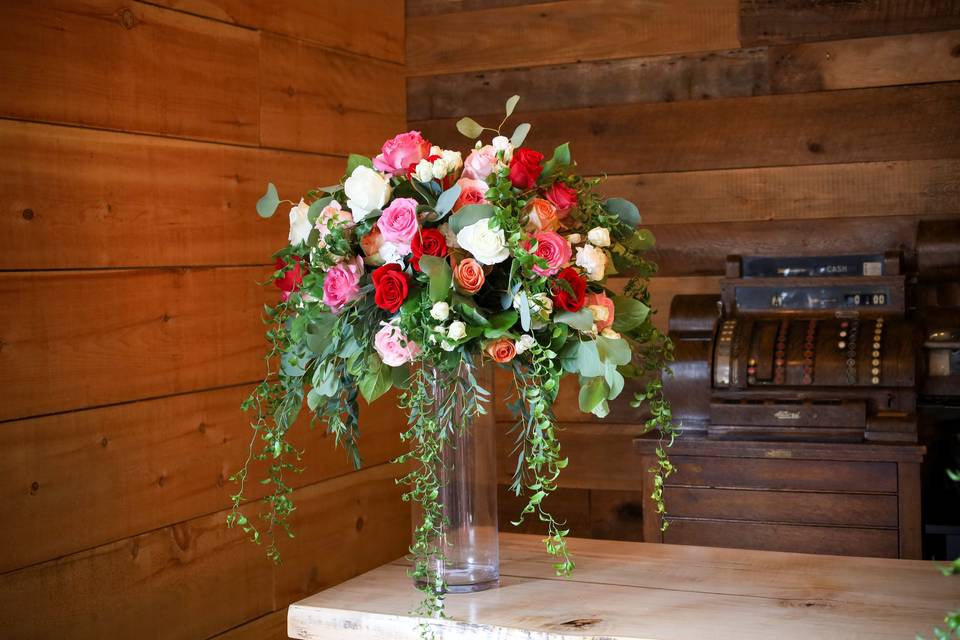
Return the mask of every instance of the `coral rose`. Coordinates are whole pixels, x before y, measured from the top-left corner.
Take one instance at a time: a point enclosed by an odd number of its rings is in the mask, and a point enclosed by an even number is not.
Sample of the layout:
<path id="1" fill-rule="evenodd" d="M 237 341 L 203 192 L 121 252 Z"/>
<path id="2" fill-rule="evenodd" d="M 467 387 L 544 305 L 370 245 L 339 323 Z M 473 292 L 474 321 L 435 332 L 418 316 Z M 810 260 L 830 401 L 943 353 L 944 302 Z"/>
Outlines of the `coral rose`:
<path id="1" fill-rule="evenodd" d="M 397 263 L 389 263 L 375 270 L 372 274 L 375 292 L 374 300 L 377 306 L 392 313 L 396 312 L 406 299 L 409 291 L 408 282 L 408 277 Z"/>
<path id="2" fill-rule="evenodd" d="M 582 277 L 571 267 L 567 267 L 557 274 L 557 279 L 565 281 L 570 288 L 570 291 L 563 287 L 556 284 L 553 287 L 553 300 L 556 306 L 567 311 L 574 312 L 579 311 L 584 306 L 586 290 L 586 280 Z"/>
<path id="3" fill-rule="evenodd" d="M 547 200 L 539 198 L 535 198 L 529 202 L 525 210 L 527 215 L 527 220 L 526 227 L 528 231 L 556 231 L 560 225 L 560 220 L 557 214 L 557 210 L 555 206 Z"/>
<path id="4" fill-rule="evenodd" d="M 535 255 L 546 260 L 547 264 L 546 268 L 535 265 L 531 269 L 540 276 L 549 276 L 555 274 L 572 259 L 572 250 L 569 243 L 560 235 L 552 231 L 545 231 L 532 236 L 537 242 Z M 529 250 L 531 244 L 528 240 L 525 247 Z"/>
<path id="5" fill-rule="evenodd" d="M 603 293 L 590 293 L 585 296 L 585 304 L 593 316 L 598 332 L 601 332 L 612 325 L 614 321 L 615 308 L 612 300 Z"/>
<path id="6" fill-rule="evenodd" d="M 453 271 L 453 276 L 457 289 L 463 293 L 470 294 L 475 294 L 481 289 L 485 281 L 485 275 L 482 266 L 475 260 L 471 258 L 467 258 L 457 263 Z"/>
<path id="7" fill-rule="evenodd" d="M 502 337 L 486 345 L 486 353 L 497 363 L 506 363 L 511 361 L 516 355 L 516 348 L 513 341 L 506 337 Z"/>
<path id="8" fill-rule="evenodd" d="M 466 178 L 461 178 L 455 183 L 461 186 L 461 192 L 453 208 L 454 212 L 465 206 L 479 204 L 486 204 L 485 194 L 489 187 L 485 181 L 481 180 Z"/>

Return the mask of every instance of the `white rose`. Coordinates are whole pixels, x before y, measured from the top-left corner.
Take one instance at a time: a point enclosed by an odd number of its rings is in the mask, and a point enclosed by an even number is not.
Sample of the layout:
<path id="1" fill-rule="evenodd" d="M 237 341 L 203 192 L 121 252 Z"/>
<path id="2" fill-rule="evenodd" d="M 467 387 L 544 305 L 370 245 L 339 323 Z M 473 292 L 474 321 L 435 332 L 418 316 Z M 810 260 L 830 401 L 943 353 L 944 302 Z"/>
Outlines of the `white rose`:
<path id="1" fill-rule="evenodd" d="M 492 145 L 495 151 L 502 152 L 503 160 L 508 161 L 512 158 L 513 148 L 508 138 L 504 136 L 495 136 L 491 142 Z"/>
<path id="2" fill-rule="evenodd" d="M 392 242 L 387 241 L 382 244 L 378 253 L 381 259 L 386 263 L 396 263 L 402 266 L 404 259 L 410 252 L 410 246 L 398 245 Z"/>
<path id="3" fill-rule="evenodd" d="M 617 339 L 622 338 L 620 334 L 609 327 L 603 329 L 600 335 L 601 335 L 607 338 L 613 339 Z"/>
<path id="4" fill-rule="evenodd" d="M 371 211 L 382 208 L 388 202 L 391 192 L 391 188 L 389 182 L 383 175 L 364 165 L 358 165 L 344 183 L 344 192 L 348 199 L 347 206 L 352 211 L 354 222 L 359 222 L 366 218 Z"/>
<path id="5" fill-rule="evenodd" d="M 455 340 L 460 340 L 466 336 L 466 327 L 464 323 L 460 321 L 455 321 L 450 324 L 447 334 L 450 339 Z"/>
<path id="6" fill-rule="evenodd" d="M 575 233 L 566 236 L 566 240 L 572 245 L 578 244 L 582 242 L 582 235 Z"/>
<path id="7" fill-rule="evenodd" d="M 460 230 L 457 235 L 457 241 L 460 247 L 470 252 L 479 263 L 485 265 L 497 264 L 509 258 L 509 251 L 506 245 L 503 229 L 491 229 L 491 218 L 485 218 Z"/>
<path id="8" fill-rule="evenodd" d="M 432 307 L 430 313 L 431 317 L 442 322 L 446 320 L 449 316 L 450 309 L 449 304 L 443 301 L 438 301 Z"/>
<path id="9" fill-rule="evenodd" d="M 431 181 L 433 178 L 433 166 L 427 159 L 421 159 L 416 166 L 415 171 L 415 177 L 421 182 L 425 183 Z"/>
<path id="10" fill-rule="evenodd" d="M 440 153 L 442 162 L 446 165 L 448 173 L 455 171 L 462 167 L 463 161 L 461 151 L 445 150 Z"/>
<path id="11" fill-rule="evenodd" d="M 446 351 L 452 351 L 456 348 L 456 344 L 448 341 L 444 339 L 441 343 L 441 345 L 442 349 Z"/>
<path id="12" fill-rule="evenodd" d="M 588 241 L 595 246 L 600 247 L 608 247 L 611 243 L 609 229 L 601 227 L 595 227 L 588 232 L 587 237 Z"/>
<path id="13" fill-rule="evenodd" d="M 514 343 L 515 349 L 517 354 L 521 354 L 536 344 L 536 341 L 534 337 L 528 334 L 524 334 Z"/>
<path id="14" fill-rule="evenodd" d="M 312 228 L 308 218 L 308 213 L 309 207 L 302 198 L 299 203 L 291 208 L 289 215 L 290 227 L 288 238 L 291 245 L 297 245 L 302 242 L 306 242 Z"/>
<path id="15" fill-rule="evenodd" d="M 447 166 L 440 160 L 438 160 L 433 163 L 432 171 L 432 175 L 434 179 L 440 180 L 444 178 L 447 174 Z"/>
<path id="16" fill-rule="evenodd" d="M 597 281 L 604 279 L 606 264 L 606 255 L 602 250 L 590 245 L 585 245 L 577 248 L 576 261 L 576 265 L 584 269 L 588 280 Z"/>

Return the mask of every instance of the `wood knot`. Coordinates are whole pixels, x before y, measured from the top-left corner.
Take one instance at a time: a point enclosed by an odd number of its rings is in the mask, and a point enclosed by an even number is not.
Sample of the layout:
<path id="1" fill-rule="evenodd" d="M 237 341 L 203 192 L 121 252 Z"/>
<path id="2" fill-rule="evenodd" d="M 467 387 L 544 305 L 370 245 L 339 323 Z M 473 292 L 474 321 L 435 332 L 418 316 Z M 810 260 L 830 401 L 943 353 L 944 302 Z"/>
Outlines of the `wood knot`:
<path id="1" fill-rule="evenodd" d="M 365 523 L 363 517 L 358 517 L 355 524 L 356 531 L 359 532 L 363 529 Z"/>
<path id="2" fill-rule="evenodd" d="M 169 322 L 172 318 L 171 314 L 165 313 L 161 316 L 161 321 L 165 323 Z"/>
<path id="3" fill-rule="evenodd" d="M 158 478 L 157 482 L 158 486 L 162 488 L 165 485 L 166 481 L 166 476 L 162 474 Z"/>
<path id="4" fill-rule="evenodd" d="M 201 422 L 198 426 L 198 431 L 202 434 L 206 433 L 207 427 L 205 423 Z"/>
<path id="5" fill-rule="evenodd" d="M 817 142 L 809 142 L 807 145 L 808 150 L 812 153 L 819 153 L 823 152 L 823 148 L 821 144 Z"/>
<path id="6" fill-rule="evenodd" d="M 191 541 L 189 531 L 186 525 L 182 523 L 172 526 L 172 531 L 175 543 L 182 551 L 186 551 L 189 549 Z"/>
<path id="7" fill-rule="evenodd" d="M 286 90 L 287 95 L 292 98 L 296 95 L 296 91 L 294 87 L 292 86 L 288 86 Z"/>
<path id="8" fill-rule="evenodd" d="M 103 448 L 106 448 L 108 445 L 109 441 L 107 437 L 103 437 L 100 443 Z"/>
<path id="9" fill-rule="evenodd" d="M 132 11 L 128 8 L 123 8 L 120 12 L 119 17 L 121 25 L 126 29 L 131 30 L 136 24 L 136 18 Z"/>
<path id="10" fill-rule="evenodd" d="M 30 208 L 25 208 L 27 209 L 23 209 L 22 214 L 23 219 L 28 220 L 28 221 L 33 219 L 34 217 L 34 211 Z"/>
<path id="11" fill-rule="evenodd" d="M 30 489 L 30 493 L 31 495 L 35 495 L 38 491 L 40 487 L 39 482 L 35 481 L 31 484 Z"/>
<path id="12" fill-rule="evenodd" d="M 223 487 L 225 483 L 225 478 L 222 472 L 218 475 L 217 482 L 217 486 L 219 487 Z"/>
<path id="13" fill-rule="evenodd" d="M 561 626 L 577 629 L 582 629 L 590 627 L 600 622 L 600 619 L 590 618 L 583 618 L 579 619 L 576 619 L 561 623 Z"/>

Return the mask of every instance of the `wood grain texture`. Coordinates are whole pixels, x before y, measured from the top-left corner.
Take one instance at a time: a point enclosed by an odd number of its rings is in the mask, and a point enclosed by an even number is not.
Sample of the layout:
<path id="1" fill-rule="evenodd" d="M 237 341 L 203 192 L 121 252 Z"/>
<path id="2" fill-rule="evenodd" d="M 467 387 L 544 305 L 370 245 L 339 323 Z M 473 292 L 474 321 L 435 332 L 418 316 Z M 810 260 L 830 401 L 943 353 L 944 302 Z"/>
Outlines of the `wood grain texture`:
<path id="1" fill-rule="evenodd" d="M 810 2 L 806 0 L 743 0 L 740 4 L 740 38 L 745 46 L 768 43 L 798 42 L 949 29 L 960 27 L 960 4 L 955 0 L 931 0 L 919 2 L 908 0 L 873 0 L 869 2 Z"/>
<path id="2" fill-rule="evenodd" d="M 0 114 L 16 118 L 256 145 L 259 138 L 257 61 L 259 34 L 208 20 L 139 3 L 116 0 L 55 0 L 42 3 L 4 2 L 0 10 Z"/>
<path id="3" fill-rule="evenodd" d="M 238 409 L 251 390 L 251 384 L 236 387 L 6 423 L 0 433 L 0 447 L 8 453 L 0 459 L 0 473 L 6 480 L 0 491 L 0 503 L 5 504 L 10 520 L 0 533 L 0 544 L 9 550 L 0 560 L 0 573 L 222 510 L 237 487 L 228 480 L 245 458 L 251 437 L 250 416 Z M 354 471 L 343 449 L 336 446 L 321 424 L 311 430 L 309 413 L 305 409 L 290 435 L 291 442 L 306 453 L 300 464 L 305 470 L 287 480 L 297 488 Z M 394 393 L 374 406 L 361 408 L 361 452 L 366 466 L 386 463 L 404 451 L 398 435 L 406 424 L 404 415 L 397 407 Z M 246 487 L 250 500 L 265 496 L 267 487 L 254 482 Z M 266 477 L 265 464 L 253 463 L 252 477 Z M 49 535 L 49 531 L 71 531 L 69 536 Z"/>
<path id="4" fill-rule="evenodd" d="M 270 275 L 272 267 L 240 268 L 37 272 L 0 274 L 0 299 L 7 301 L 0 310 L 1 344 L 0 355 L 0 381 L 8 388 L 18 389 L 0 407 L 0 420 L 18 418 L 222 386 L 257 380 L 264 374 L 264 327 L 260 320 L 262 305 L 276 295 L 257 285 Z"/>
<path id="5" fill-rule="evenodd" d="M 463 11 L 470 11 L 484 8 L 516 6 L 539 3 L 544 0 L 406 0 L 405 5 L 407 18 L 426 15 L 433 15 Z"/>
<path id="6" fill-rule="evenodd" d="M 310 188 L 336 182 L 343 173 L 346 159 L 77 128 L 0 120 L 0 143 L 7 152 L 0 157 L 0 232 L 6 240 L 0 256 L 0 269 L 45 269 L 237 264 L 263 264 L 288 236 L 287 205 L 281 205 L 276 216 L 267 222 L 256 215 L 253 206 L 271 180 L 284 198 L 295 201 Z"/>
<path id="7" fill-rule="evenodd" d="M 288 640 L 287 629 L 287 607 L 265 615 L 215 636 L 210 640 Z"/>
<path id="8" fill-rule="evenodd" d="M 825 557 L 795 554 L 574 539 L 570 546 L 579 563 L 573 580 L 556 580 L 538 536 L 501 534 L 501 588 L 447 600 L 448 619 L 431 623 L 446 638 L 481 638 L 563 640 L 575 638 L 605 638 L 659 640 L 705 637 L 721 640 L 770 638 L 770 628 L 784 639 L 833 638 L 862 632 L 873 638 L 901 638 L 938 623 L 944 610 L 960 595 L 960 585 L 948 585 L 923 562 L 882 559 Z M 404 563 L 392 563 L 290 607 L 290 634 L 299 638 L 394 640 L 418 637 L 417 620 L 406 615 L 419 594 L 408 585 Z"/>
<path id="9" fill-rule="evenodd" d="M 406 546 L 409 506 L 400 501 L 391 465 L 383 465 L 300 489 L 293 495 L 300 508 L 292 517 L 302 537 L 284 544 L 288 562 L 277 568 L 263 556 L 264 549 L 247 541 L 239 530 L 225 528 L 225 512 L 216 513 L 0 576 L 0 617 L 6 621 L 5 634 L 13 638 L 54 638 L 153 637 L 162 631 L 164 637 L 190 639 L 214 635 L 287 605 L 288 598 L 304 597 L 311 589 L 341 581 L 399 556 Z M 312 573 L 310 580 L 301 580 L 304 572 Z M 307 563 L 306 556 L 324 560 Z M 358 528 L 359 518 L 367 524 Z"/>
<path id="10" fill-rule="evenodd" d="M 960 119 L 954 117 L 960 109 L 960 82 L 928 85 L 670 103 L 653 103 L 531 113 L 524 118 L 534 125 L 526 144 L 545 151 L 568 141 L 581 173 L 613 174 L 874 161 L 952 158 L 960 157 Z M 412 122 L 436 144 L 457 149 L 465 146 L 451 118 Z M 480 117 L 479 122 L 499 122 L 500 116 Z"/>
<path id="11" fill-rule="evenodd" d="M 644 55 L 733 48 L 737 46 L 737 2 L 733 0 L 688 0 L 682 4 L 660 0 L 640 2 L 635 0 L 585 0 L 576 2 L 549 2 L 434 15 L 413 16 L 407 19 L 407 55 L 408 73 L 413 76 L 497 68 L 529 66 Z M 503 42 L 510 42 L 509 55 L 504 55 Z M 472 34 L 468 43 L 462 36 L 467 33 Z"/>
<path id="12" fill-rule="evenodd" d="M 663 173 L 611 176 L 599 187 L 603 194 L 628 198 L 639 206 L 644 224 L 695 223 L 868 217 L 912 215 L 943 215 L 960 216 L 960 159 L 879 162 Z"/>
<path id="13" fill-rule="evenodd" d="M 299 0 L 276 3 L 266 3 L 255 0 L 159 0 L 157 4 L 249 28 L 258 29 L 309 41 L 327 47 L 399 63 L 404 62 L 404 5 L 396 0 L 369 0 L 359 3 L 346 0 L 327 0 L 321 3 L 310 0 Z"/>
<path id="14" fill-rule="evenodd" d="M 378 152 L 383 142 L 402 131 L 406 120 L 403 66 L 336 52 L 308 43 L 263 32 L 261 36 L 259 68 L 260 98 L 260 143 L 266 146 L 336 154 L 358 153 L 371 154 Z"/>

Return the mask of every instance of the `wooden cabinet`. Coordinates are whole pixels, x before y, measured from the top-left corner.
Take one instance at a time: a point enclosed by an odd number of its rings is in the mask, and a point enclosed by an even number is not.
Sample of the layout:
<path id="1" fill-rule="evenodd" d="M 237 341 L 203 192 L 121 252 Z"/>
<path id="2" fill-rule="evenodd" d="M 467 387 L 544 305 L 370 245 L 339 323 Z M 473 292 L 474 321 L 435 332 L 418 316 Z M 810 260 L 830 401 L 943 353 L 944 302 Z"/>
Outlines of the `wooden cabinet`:
<path id="1" fill-rule="evenodd" d="M 667 479 L 664 491 L 669 527 L 661 533 L 651 498 L 650 475 L 644 472 L 644 540 L 650 542 L 828 554 L 883 557 L 920 558 L 920 464 L 925 448 L 916 445 L 848 444 L 716 441 L 699 438 L 679 439 L 670 454 L 679 471 Z M 643 438 L 636 440 L 645 470 L 654 464 L 655 440 Z"/>

